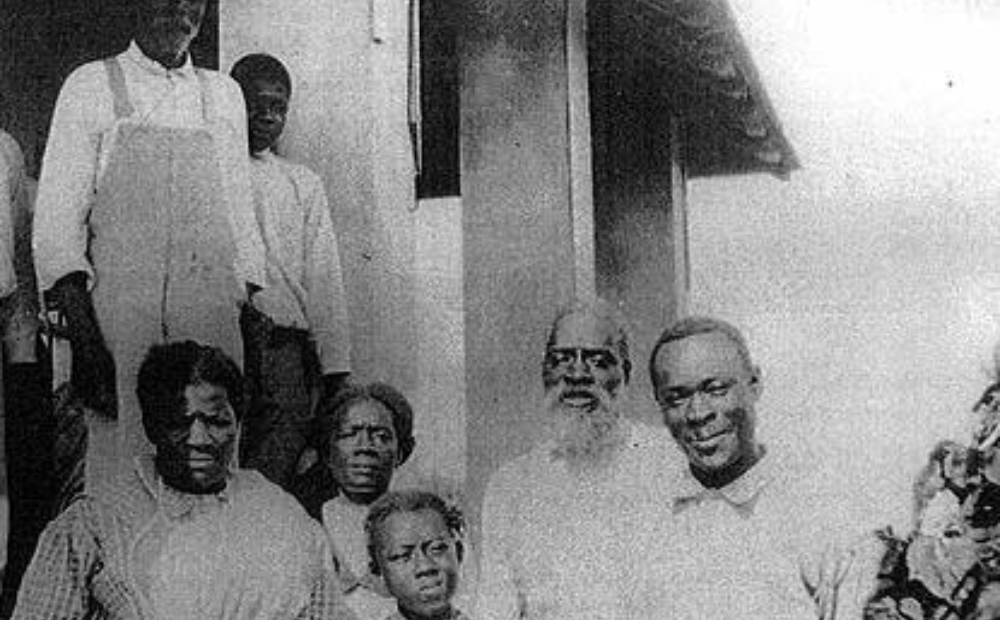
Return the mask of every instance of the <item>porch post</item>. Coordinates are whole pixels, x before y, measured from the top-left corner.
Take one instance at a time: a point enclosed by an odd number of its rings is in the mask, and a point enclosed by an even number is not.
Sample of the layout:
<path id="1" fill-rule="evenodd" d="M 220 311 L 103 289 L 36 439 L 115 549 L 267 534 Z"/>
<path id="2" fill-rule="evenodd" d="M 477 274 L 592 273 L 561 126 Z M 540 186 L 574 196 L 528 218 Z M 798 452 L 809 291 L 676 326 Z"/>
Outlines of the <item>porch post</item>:
<path id="1" fill-rule="evenodd" d="M 586 295 L 594 290 L 594 242 L 590 171 L 590 136 L 587 89 L 586 0 L 462 0 L 459 34 L 464 275 L 466 308 L 465 333 L 469 492 L 474 524 L 486 479 L 500 464 L 530 448 L 543 422 L 541 407 L 541 365 L 546 332 L 557 308 L 577 294 Z"/>

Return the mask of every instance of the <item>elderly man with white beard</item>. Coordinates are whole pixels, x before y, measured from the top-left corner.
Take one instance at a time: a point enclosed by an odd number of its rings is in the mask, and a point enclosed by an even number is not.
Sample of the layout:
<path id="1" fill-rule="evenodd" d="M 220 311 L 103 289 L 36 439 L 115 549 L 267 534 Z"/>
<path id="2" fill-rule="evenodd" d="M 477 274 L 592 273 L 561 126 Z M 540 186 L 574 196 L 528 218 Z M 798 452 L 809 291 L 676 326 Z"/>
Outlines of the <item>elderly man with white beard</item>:
<path id="1" fill-rule="evenodd" d="M 627 337 L 621 316 L 603 301 L 576 303 L 557 315 L 550 331 L 542 368 L 545 397 L 543 420 L 552 432 L 532 450 L 503 466 L 491 479 L 485 497 L 482 520 L 483 544 L 476 615 L 480 620 L 547 619 L 589 619 L 613 620 L 625 617 L 629 593 L 641 553 L 636 527 L 651 513 L 665 473 L 676 467 L 668 433 L 630 421 L 621 409 L 622 395 L 628 384 L 631 370 Z"/>

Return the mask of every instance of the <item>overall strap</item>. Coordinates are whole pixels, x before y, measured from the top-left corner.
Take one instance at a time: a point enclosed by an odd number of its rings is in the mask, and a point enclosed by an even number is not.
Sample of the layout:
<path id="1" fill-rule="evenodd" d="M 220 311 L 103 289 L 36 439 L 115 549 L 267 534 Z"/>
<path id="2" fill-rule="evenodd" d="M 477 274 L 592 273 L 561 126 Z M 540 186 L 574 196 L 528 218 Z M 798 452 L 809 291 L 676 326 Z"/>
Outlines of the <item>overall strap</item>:
<path id="1" fill-rule="evenodd" d="M 116 56 L 105 60 L 104 62 L 110 88 L 113 98 L 114 112 L 116 119 L 121 119 L 133 116 L 134 110 L 129 98 L 123 70 Z"/>
<path id="2" fill-rule="evenodd" d="M 212 94 L 212 89 L 208 74 L 204 69 L 196 68 L 195 70 L 198 77 L 200 89 L 204 123 L 208 124 L 216 117 L 214 105 L 214 98 Z"/>

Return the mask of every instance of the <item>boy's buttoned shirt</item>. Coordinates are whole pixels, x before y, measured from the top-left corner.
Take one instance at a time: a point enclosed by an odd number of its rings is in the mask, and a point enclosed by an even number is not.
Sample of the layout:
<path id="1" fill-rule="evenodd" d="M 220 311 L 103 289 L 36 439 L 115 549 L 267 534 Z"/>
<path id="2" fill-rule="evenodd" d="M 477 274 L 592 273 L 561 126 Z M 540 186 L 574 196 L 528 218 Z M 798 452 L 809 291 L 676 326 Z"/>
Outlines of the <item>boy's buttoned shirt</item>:
<path id="1" fill-rule="evenodd" d="M 350 372 L 350 342 L 348 328 L 348 310 L 337 240 L 324 188 L 319 177 L 309 169 L 280 157 L 268 150 L 251 157 L 251 171 L 256 215 L 267 252 L 267 286 L 254 297 L 254 305 L 279 325 L 307 330 L 316 345 L 322 373 Z"/>

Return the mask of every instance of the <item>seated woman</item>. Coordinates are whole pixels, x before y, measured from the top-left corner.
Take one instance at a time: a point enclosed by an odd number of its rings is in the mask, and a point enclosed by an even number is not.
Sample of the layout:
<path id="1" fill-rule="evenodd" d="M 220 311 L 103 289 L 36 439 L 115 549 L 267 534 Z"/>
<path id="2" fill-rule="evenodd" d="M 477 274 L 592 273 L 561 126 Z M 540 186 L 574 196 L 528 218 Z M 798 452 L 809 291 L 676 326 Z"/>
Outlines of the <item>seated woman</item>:
<path id="1" fill-rule="evenodd" d="M 313 472 L 313 480 L 300 496 L 311 513 L 320 518 L 337 552 L 348 601 L 361 618 L 380 611 L 383 604 L 394 610 L 393 601 L 379 579 L 370 574 L 368 553 L 364 525 L 369 506 L 388 491 L 395 470 L 407 460 L 414 448 L 412 407 L 400 392 L 385 383 L 372 384 L 344 388 L 332 398 L 321 401 L 317 409 L 313 441 L 319 457 L 320 472 Z"/>

